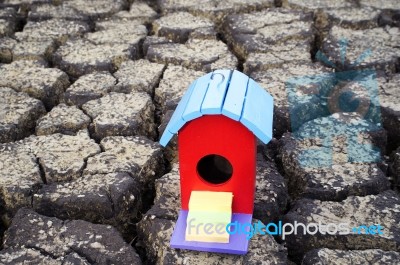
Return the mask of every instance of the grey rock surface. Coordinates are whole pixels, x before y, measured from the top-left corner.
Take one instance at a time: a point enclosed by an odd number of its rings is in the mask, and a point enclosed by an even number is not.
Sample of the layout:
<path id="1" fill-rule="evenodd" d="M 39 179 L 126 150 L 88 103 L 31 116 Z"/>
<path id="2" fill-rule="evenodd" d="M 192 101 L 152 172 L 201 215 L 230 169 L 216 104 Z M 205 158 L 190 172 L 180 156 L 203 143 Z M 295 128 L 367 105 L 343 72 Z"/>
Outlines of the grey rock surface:
<path id="1" fill-rule="evenodd" d="M 107 137 L 102 140 L 100 144 L 104 152 L 98 154 L 89 158 L 87 162 L 87 165 L 84 171 L 84 175 L 105 174 L 117 172 L 125 172 L 129 174 L 140 183 L 140 187 L 142 190 L 146 190 L 153 185 L 155 179 L 160 176 L 164 169 L 163 158 L 161 148 L 158 144 L 151 141 L 143 137 L 126 137 L 116 136 L 114 137 Z"/>
<path id="2" fill-rule="evenodd" d="M 164 37 L 171 40 L 175 42 L 184 43 L 188 40 L 190 33 L 197 29 L 202 29 L 213 28 L 213 24 L 209 19 L 194 16 L 187 12 L 177 12 L 175 13 L 169 14 L 158 19 L 153 22 L 153 26 L 152 28 L 154 33 L 159 36 Z"/>
<path id="3" fill-rule="evenodd" d="M 289 199 L 288 194 L 287 186 L 284 179 L 273 162 L 266 160 L 261 154 L 257 154 L 256 182 L 256 189 L 254 203 L 254 212 L 253 217 L 260 220 L 264 223 L 277 222 L 280 220 L 286 209 L 287 203 Z"/>
<path id="4" fill-rule="evenodd" d="M 388 26 L 395 27 L 400 25 L 400 21 L 398 17 L 399 9 L 383 9 L 381 13 L 378 21 L 380 26 Z"/>
<path id="5" fill-rule="evenodd" d="M 171 41 L 164 37 L 160 37 L 152 35 L 153 36 L 147 36 L 143 42 L 142 48 L 144 54 L 147 54 L 149 47 L 155 45 L 159 44 L 163 44 L 174 43 Z"/>
<path id="6" fill-rule="evenodd" d="M 280 44 L 268 45 L 268 49 L 249 53 L 246 60 L 244 64 L 244 72 L 247 74 L 251 74 L 254 72 L 261 72 L 267 74 L 271 71 L 275 71 L 274 67 L 275 68 L 287 68 L 287 65 L 293 65 L 306 67 L 311 64 L 311 57 L 310 53 L 311 47 L 309 41 L 294 41 L 290 40 Z"/>
<path id="7" fill-rule="evenodd" d="M 39 213 L 45 214 L 51 211 L 55 217 L 65 220 L 69 219 L 90 221 L 88 222 L 113 225 L 122 233 L 131 240 L 133 237 L 132 232 L 132 224 L 138 217 L 141 206 L 141 197 L 139 183 L 132 178 L 128 173 L 110 173 L 106 174 L 85 175 L 78 179 L 69 182 L 46 185 L 33 195 L 33 208 Z"/>
<path id="8" fill-rule="evenodd" d="M 356 265 L 369 264 L 396 264 L 400 258 L 400 253 L 392 251 L 383 251 L 378 249 L 346 251 L 342 250 L 336 250 L 324 248 L 323 249 L 319 249 L 308 252 L 303 259 L 302 264 L 306 265 L 317 264 L 330 264 L 334 265 L 345 264 L 352 264 Z"/>
<path id="9" fill-rule="evenodd" d="M 126 45 L 132 52 L 133 57 L 139 57 L 139 45 L 140 41 L 144 39 L 147 34 L 147 30 L 144 25 L 140 25 L 127 21 L 110 20 L 103 22 L 99 22 L 96 26 L 97 31 L 88 33 L 85 35 L 86 39 L 93 43 L 100 45 L 105 44 Z"/>
<path id="10" fill-rule="evenodd" d="M 117 1 L 109 0 L 91 0 L 87 1 L 77 0 L 73 0 L 69 1 L 62 2 L 66 7 L 70 7 L 79 11 L 83 15 L 88 16 L 91 20 L 95 20 L 100 18 L 104 18 L 116 13 L 128 7 L 127 1 L 121 0 L 115 0 Z"/>
<path id="11" fill-rule="evenodd" d="M 154 122 L 154 106 L 148 94 L 141 92 L 137 92 L 135 93 L 126 94 L 120 93 L 111 93 L 99 99 L 92 100 L 85 103 L 82 107 L 86 114 L 90 116 L 92 120 L 91 130 L 95 139 L 101 139 L 107 136 L 122 136 L 143 135 L 154 139 L 156 132 Z"/>
<path id="12" fill-rule="evenodd" d="M 161 177 L 155 181 L 155 193 L 154 204 L 145 215 L 152 216 L 154 218 L 159 218 L 163 219 L 176 220 L 179 213 L 180 207 L 180 187 L 179 164 L 173 164 L 170 172 Z"/>
<path id="13" fill-rule="evenodd" d="M 48 62 L 44 61 L 41 59 L 21 59 L 19 60 L 14 61 L 11 63 L 7 63 L 1 64 L 0 62 L 0 67 L 3 65 L 11 66 L 10 69 L 21 68 L 44 68 L 48 68 L 49 66 Z"/>
<path id="14" fill-rule="evenodd" d="M 189 39 L 206 39 L 217 40 L 218 38 L 217 36 L 218 34 L 215 28 L 209 27 L 204 28 L 202 27 L 203 28 L 198 28 L 193 30 L 189 35 Z"/>
<path id="15" fill-rule="evenodd" d="M 43 184 L 40 170 L 35 156 L 27 152 L 17 151 L 10 151 L 8 150 L 0 152 L 0 171 L 2 176 L 0 179 L 0 191 L 3 211 L 1 215 L 3 220 L 9 221 L 9 217 L 15 214 L 18 209 L 22 207 L 27 207 L 31 205 L 31 195 L 36 185 Z"/>
<path id="16" fill-rule="evenodd" d="M 154 20 L 157 16 L 157 15 L 156 11 L 147 4 L 143 2 L 133 2 L 130 7 L 129 11 L 124 10 L 117 13 L 112 17 L 112 19 L 121 20 L 128 20 L 132 22 L 135 21 L 141 24 L 148 24 Z"/>
<path id="17" fill-rule="evenodd" d="M 400 187 L 400 148 L 397 148 L 396 150 L 392 152 L 391 157 L 391 162 L 390 166 L 391 172 L 393 176 L 394 180 L 394 184 L 397 188 L 398 190 Z"/>
<path id="18" fill-rule="evenodd" d="M 320 9 L 327 8 L 325 9 L 336 8 L 347 8 L 355 6 L 355 3 L 350 2 L 352 1 L 344 0 L 333 1 L 325 0 L 314 1 L 300 0 L 282 0 L 282 6 L 292 8 L 309 10 Z"/>
<path id="19" fill-rule="evenodd" d="M 55 134 L 47 136 L 32 137 L 32 142 L 28 144 L 38 158 L 40 164 L 43 169 L 47 183 L 70 180 L 78 178 L 81 174 L 82 169 L 86 166 L 86 159 L 100 152 L 98 145 L 91 139 L 85 131 L 80 131 L 74 136 Z"/>
<path id="20" fill-rule="evenodd" d="M 377 27 L 381 12 L 380 11 L 370 7 L 363 7 L 361 8 L 344 8 L 332 9 L 325 11 L 328 16 L 329 22 L 327 22 L 331 25 L 340 25 L 343 27 L 356 29 L 364 29 Z"/>
<path id="21" fill-rule="evenodd" d="M 179 1 L 167 0 L 158 0 L 160 8 L 163 13 L 170 13 L 176 11 L 187 11 L 196 15 L 203 16 L 208 18 L 214 21 L 215 23 L 220 24 L 227 15 L 234 13 L 244 13 L 274 6 L 274 1 L 270 0 L 235 0 L 227 2 L 220 2 L 206 1 L 206 2 L 199 0 L 192 1 L 188 0 Z"/>
<path id="22" fill-rule="evenodd" d="M 236 57 L 231 53 L 226 45 L 222 41 L 212 40 L 190 39 L 185 44 L 169 43 L 155 44 L 148 47 L 146 58 L 153 62 L 164 63 L 179 65 L 192 69 L 200 71 L 210 71 L 221 68 L 233 69 L 236 68 L 238 61 Z"/>
<path id="23" fill-rule="evenodd" d="M 340 201 L 351 195 L 358 195 L 362 196 L 379 193 L 390 188 L 390 182 L 377 164 L 380 160 L 380 149 L 386 147 L 386 132 L 381 128 L 364 120 L 358 115 L 354 113 L 336 113 L 331 116 L 312 120 L 302 125 L 297 132 L 292 134 L 288 133 L 283 135 L 280 142 L 280 153 L 282 165 L 288 179 L 289 191 L 293 198 L 305 197 L 319 200 Z"/>
<path id="24" fill-rule="evenodd" d="M 352 250 L 379 249 L 386 251 L 399 251 L 400 245 L 400 232 L 398 224 L 400 209 L 400 198 L 396 192 L 390 190 L 376 195 L 371 195 L 363 197 L 352 196 L 341 202 L 331 202 L 306 199 L 297 200 L 288 214 L 284 217 L 283 221 L 289 223 L 300 222 L 306 225 L 313 223 L 327 225 L 330 223 L 348 223 L 350 234 L 328 234 L 325 229 L 325 234 L 317 233 L 313 235 L 304 235 L 301 227 L 298 231 L 297 235 L 290 235 L 286 237 L 286 244 L 291 255 L 300 257 L 312 249 L 317 248 L 346 249 Z M 367 235 L 362 233 L 353 232 L 351 227 L 358 227 L 362 225 L 371 226 L 369 225 L 380 224 L 383 229 L 383 234 Z"/>
<path id="25" fill-rule="evenodd" d="M 19 64 L 18 62 L 14 62 L 9 64 L 0 65 L 0 86 L 9 87 L 18 92 L 24 92 L 34 98 L 41 100 L 48 109 L 58 104 L 60 98 L 65 89 L 69 84 L 68 76 L 63 72 L 57 69 L 51 68 L 45 68 L 36 66 Z"/>
<path id="26" fill-rule="evenodd" d="M 5 8 L 1 10 L 0 11 L 0 37 L 9 36 L 13 35 L 15 30 L 16 30 L 17 24 L 17 13 L 15 9 L 11 8 Z"/>
<path id="27" fill-rule="evenodd" d="M 95 25 L 94 26 L 94 32 L 105 31 L 115 29 L 119 29 L 123 31 L 132 31 L 137 34 L 143 32 L 144 23 L 140 20 L 136 20 L 120 19 L 112 17 L 113 18 L 102 20 L 96 21 Z M 97 38 L 98 41 L 109 42 L 117 42 L 121 40 L 116 39 L 108 38 L 108 36 L 103 36 L 103 38 Z"/>
<path id="28" fill-rule="evenodd" d="M 26 7 L 35 4 L 39 4 L 44 3 L 48 0 L 4 0 L 3 3 L 5 7 L 10 7 L 8 6 L 15 7 L 21 6 Z"/>
<path id="29" fill-rule="evenodd" d="M 150 96 L 154 94 L 154 89 L 158 84 L 163 73 L 165 66 L 162 64 L 153 63 L 146 60 L 141 59 L 136 61 L 127 61 L 122 63 L 117 72 L 114 73 L 114 77 L 119 81 L 114 91 L 126 93 L 137 92 L 147 92 Z"/>
<path id="30" fill-rule="evenodd" d="M 47 135 L 57 133 L 72 135 L 83 129 L 87 129 L 90 122 L 91 122 L 90 118 L 86 115 L 79 109 L 74 106 L 68 106 L 64 104 L 60 104 L 55 107 L 48 113 L 44 116 L 37 120 L 36 135 Z"/>
<path id="31" fill-rule="evenodd" d="M 346 46 L 346 58 L 344 63 L 348 68 L 352 63 L 354 68 L 362 68 L 371 67 L 389 73 L 395 72 L 398 58 L 398 44 L 400 41 L 400 32 L 398 28 L 394 27 L 377 28 L 361 30 L 346 29 L 335 25 L 330 31 L 328 37 L 323 42 L 322 50 L 326 55 L 328 59 L 338 67 L 343 64 L 340 57 L 340 48 Z M 364 57 L 361 55 L 369 49 L 372 51 L 368 56 Z M 359 61 L 356 60 L 360 57 Z"/>
<path id="32" fill-rule="evenodd" d="M 33 5 L 31 9 L 28 14 L 28 19 L 32 21 L 41 21 L 51 19 L 59 19 L 75 21 L 89 21 L 89 17 L 81 12 L 80 12 L 75 8 L 63 2 L 61 5 L 56 5 L 45 3 L 47 4 Z"/>
<path id="33" fill-rule="evenodd" d="M 388 140 L 390 144 L 392 150 L 394 146 L 395 147 L 400 146 L 400 142 L 397 135 L 400 135 L 400 108 L 398 103 L 400 99 L 400 95 L 398 93 L 398 88 L 400 81 L 400 75 L 396 73 L 391 79 L 387 80 L 383 78 L 378 79 L 379 91 L 379 97 L 380 107 L 382 118 L 382 123 L 388 134 Z"/>
<path id="34" fill-rule="evenodd" d="M 13 34 L 14 33 L 13 28 L 15 27 L 12 21 L 10 21 L 3 19 L 0 18 L 0 37 L 7 36 L 9 36 Z"/>
<path id="35" fill-rule="evenodd" d="M 134 57 L 137 56 L 137 50 L 135 46 L 131 47 L 129 44 L 111 43 L 99 44 L 99 45 L 87 40 L 80 39 L 69 41 L 58 49 L 54 55 L 54 64 L 74 78 L 77 78 L 85 74 L 92 73 L 96 71 L 103 71 L 114 72 L 122 62 Z"/>
<path id="36" fill-rule="evenodd" d="M 95 73 L 83 75 L 78 79 L 70 86 L 66 90 L 64 94 L 64 100 L 67 104 L 71 105 L 75 105 L 80 107 L 87 102 L 94 99 L 97 99 L 108 94 L 110 92 L 114 91 L 117 81 L 110 73 L 106 72 L 93 72 Z"/>
<path id="37" fill-rule="evenodd" d="M 228 16 L 224 24 L 224 30 L 226 39 L 236 53 L 240 58 L 245 59 L 252 53 L 274 53 L 274 48 L 270 49 L 270 45 L 284 45 L 285 41 L 292 40 L 306 42 L 309 47 L 313 39 L 312 18 L 312 13 L 305 13 L 301 11 L 295 11 L 280 9 L 272 10 L 274 9 L 247 14 L 236 14 Z"/>
<path id="38" fill-rule="evenodd" d="M 72 21 L 60 19 L 51 19 L 44 21 L 36 22 L 30 21 L 25 25 L 23 31 L 16 33 L 16 37 L 19 39 L 36 40 L 40 41 L 44 39 L 52 39 L 61 44 L 65 43 L 70 37 L 81 37 L 84 33 L 89 31 L 89 27 L 87 23 L 79 21 Z"/>
<path id="39" fill-rule="evenodd" d="M 5 37 L 0 39 L 0 62 L 3 63 L 8 63 L 12 62 L 13 58 L 13 53 L 12 51 L 14 47 L 17 43 L 17 41 L 11 38 Z"/>
<path id="40" fill-rule="evenodd" d="M 380 9 L 384 9 L 399 10 L 400 8 L 395 0 L 382 1 L 382 0 L 375 1 L 371 0 L 360 0 L 360 4 L 363 6 L 366 6 L 375 8 Z"/>
<path id="41" fill-rule="evenodd" d="M 16 92 L 12 89 L 7 87 L 0 87 L 0 143 L 9 142 L 21 139 L 26 136 L 30 135 L 35 125 L 35 121 L 46 113 L 44 106 L 41 101 L 30 97 L 25 93 L 21 92 Z"/>
<path id="42" fill-rule="evenodd" d="M 20 141 L 13 143 L 0 145 L 0 150 L 7 150 L 19 152 L 27 152 L 35 157 L 43 173 L 43 182 L 48 183 L 63 181 L 69 181 L 80 177 L 86 165 L 86 160 L 90 157 L 100 152 L 100 148 L 89 136 L 86 130 L 82 130 L 75 135 L 54 134 L 43 136 L 31 136 Z M 14 185 L 18 185 L 17 181 Z"/>
<path id="43" fill-rule="evenodd" d="M 103 139 L 100 147 L 105 151 L 100 154 L 100 148 L 82 131 L 76 136 L 69 136 L 58 134 L 54 134 L 50 136 L 30 137 L 23 141 L 2 146 L 0 170 L 4 177 L 2 185 L 2 200 L 7 213 L 4 217 L 9 219 L 21 207 L 32 207 L 40 213 L 44 214 L 50 212 L 55 216 L 62 219 L 81 219 L 96 223 L 101 223 L 113 225 L 128 238 L 132 239 L 133 223 L 139 216 L 142 205 L 142 200 L 147 200 L 155 179 L 164 171 L 162 154 L 159 146 L 144 138 L 111 137 Z M 63 181 L 59 183 L 52 182 Z"/>
<path id="44" fill-rule="evenodd" d="M 41 40 L 23 40 L 25 39 L 18 40 L 10 38 L 2 38 L 0 41 L 0 61 L 5 63 L 9 63 L 13 61 L 20 60 L 36 60 L 45 62 L 51 60 L 51 57 L 56 48 L 55 41 L 50 38 Z"/>
<path id="45" fill-rule="evenodd" d="M 75 262 L 72 264 L 107 264 L 111 263 L 118 264 L 141 264 L 140 258 L 132 247 L 127 244 L 112 226 L 102 225 L 89 223 L 81 220 L 63 221 L 53 217 L 47 217 L 36 213 L 31 210 L 25 209 L 21 209 L 16 215 L 11 225 L 6 234 L 5 247 L 0 253 L 0 260 L 4 260 L 16 263 L 21 256 L 25 256 L 33 262 L 35 261 L 35 254 L 40 254 L 44 256 L 44 262 L 49 262 L 46 264 L 69 264 L 66 262 Z M 41 262 L 41 259 L 36 257 L 36 261 Z"/>
<path id="46" fill-rule="evenodd" d="M 41 251 L 30 248 L 21 247 L 21 248 L 17 247 L 17 248 L 10 247 L 0 252 L 0 261 L 4 264 L 14 264 L 23 263 L 51 265 L 71 264 L 66 261 L 65 263 L 63 258 L 54 259 L 39 252 Z M 90 264 L 83 259 L 78 257 L 76 253 L 68 255 L 69 259 L 73 257 L 76 264 L 83 265 Z"/>

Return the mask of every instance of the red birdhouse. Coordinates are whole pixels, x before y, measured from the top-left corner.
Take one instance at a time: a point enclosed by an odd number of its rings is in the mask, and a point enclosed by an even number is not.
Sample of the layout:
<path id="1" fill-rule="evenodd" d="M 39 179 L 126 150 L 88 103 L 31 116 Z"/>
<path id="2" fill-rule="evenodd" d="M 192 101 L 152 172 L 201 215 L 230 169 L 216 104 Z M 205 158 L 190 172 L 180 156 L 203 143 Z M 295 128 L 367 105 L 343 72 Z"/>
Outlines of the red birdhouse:
<path id="1" fill-rule="evenodd" d="M 272 136 L 273 98 L 253 80 L 238 71 L 224 70 L 217 70 L 198 79 L 192 83 L 177 107 L 161 138 L 160 142 L 164 147 L 174 135 L 178 133 L 178 143 L 180 170 L 181 200 L 182 208 L 171 242 L 172 246 L 178 248 L 240 254 L 246 253 L 248 241 L 239 235 L 235 235 L 216 237 L 198 236 L 202 241 L 196 241 L 196 237 L 188 237 L 188 215 L 198 216 L 195 212 L 205 213 L 205 220 L 214 213 L 221 213 L 218 218 L 233 221 L 251 222 L 254 200 L 256 168 L 256 136 L 265 143 L 269 142 Z M 220 202 L 207 200 L 206 195 L 215 200 L 219 198 L 230 198 Z M 227 214 L 229 206 L 231 213 Z M 195 238 L 191 242 L 188 238 Z"/>

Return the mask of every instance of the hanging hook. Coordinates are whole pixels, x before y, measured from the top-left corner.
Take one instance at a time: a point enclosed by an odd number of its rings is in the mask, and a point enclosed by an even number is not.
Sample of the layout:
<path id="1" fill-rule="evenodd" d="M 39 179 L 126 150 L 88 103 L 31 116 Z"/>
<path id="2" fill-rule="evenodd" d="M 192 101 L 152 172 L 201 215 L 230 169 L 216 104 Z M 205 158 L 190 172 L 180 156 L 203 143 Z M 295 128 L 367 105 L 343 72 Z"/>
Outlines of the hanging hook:
<path id="1" fill-rule="evenodd" d="M 224 82 L 225 78 L 224 74 L 220 73 L 216 73 L 214 72 L 211 76 L 211 80 L 215 81 L 214 80 L 214 76 L 217 75 L 218 75 L 222 77 L 220 82 L 216 84 L 217 88 Z"/>

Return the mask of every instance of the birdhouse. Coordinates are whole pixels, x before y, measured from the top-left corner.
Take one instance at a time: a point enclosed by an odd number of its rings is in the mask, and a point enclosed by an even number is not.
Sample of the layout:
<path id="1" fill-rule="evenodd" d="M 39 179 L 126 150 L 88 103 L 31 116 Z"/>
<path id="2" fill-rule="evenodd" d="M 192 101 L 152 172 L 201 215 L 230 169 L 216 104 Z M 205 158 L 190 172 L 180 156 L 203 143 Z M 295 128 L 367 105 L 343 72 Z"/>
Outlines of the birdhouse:
<path id="1" fill-rule="evenodd" d="M 176 248 L 215 252 L 242 254 L 247 253 L 248 241 L 245 233 L 232 233 L 227 226 L 235 222 L 251 224 L 253 209 L 255 189 L 256 165 L 256 152 L 257 138 L 266 144 L 272 139 L 273 98 L 259 85 L 252 79 L 240 72 L 228 70 L 217 70 L 199 78 L 193 82 L 183 96 L 171 118 L 160 140 L 161 145 L 166 146 L 174 135 L 178 133 L 178 143 L 180 171 L 181 209 L 175 229 L 171 239 L 171 246 Z"/>

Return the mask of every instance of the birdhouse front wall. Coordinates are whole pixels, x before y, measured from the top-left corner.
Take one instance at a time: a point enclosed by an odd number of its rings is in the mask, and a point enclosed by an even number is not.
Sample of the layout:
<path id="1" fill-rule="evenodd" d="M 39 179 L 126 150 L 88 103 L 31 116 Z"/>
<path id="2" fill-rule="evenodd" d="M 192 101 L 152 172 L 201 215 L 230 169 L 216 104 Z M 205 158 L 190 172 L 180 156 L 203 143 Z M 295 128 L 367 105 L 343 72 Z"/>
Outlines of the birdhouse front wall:
<path id="1" fill-rule="evenodd" d="M 256 163 L 256 139 L 253 133 L 240 123 L 222 115 L 205 115 L 200 118 L 190 121 L 179 131 L 178 138 L 179 157 L 180 165 L 181 193 L 182 210 L 188 210 L 189 199 L 192 191 L 220 191 L 233 193 L 233 198 L 232 209 L 233 213 L 239 213 L 252 214 L 255 189 Z"/>

